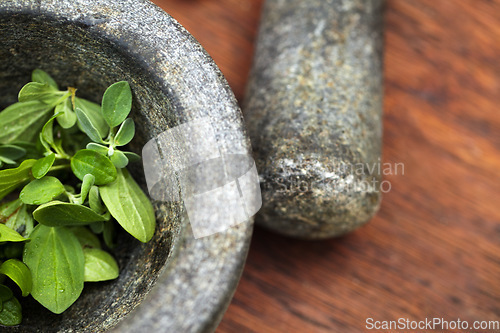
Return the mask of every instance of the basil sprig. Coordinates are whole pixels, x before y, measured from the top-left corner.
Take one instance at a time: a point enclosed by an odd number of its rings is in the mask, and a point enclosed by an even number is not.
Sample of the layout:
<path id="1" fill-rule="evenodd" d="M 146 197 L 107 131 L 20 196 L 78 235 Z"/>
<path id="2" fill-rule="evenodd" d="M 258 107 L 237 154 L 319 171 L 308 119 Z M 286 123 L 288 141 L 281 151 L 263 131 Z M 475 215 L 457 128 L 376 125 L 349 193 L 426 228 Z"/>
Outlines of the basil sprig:
<path id="1" fill-rule="evenodd" d="M 114 247 L 116 223 L 141 242 L 147 242 L 153 237 L 156 219 L 151 202 L 126 169 L 128 164 L 140 160 L 139 155 L 122 150 L 135 136 L 135 122 L 129 117 L 132 107 L 132 91 L 126 80 L 110 85 L 103 95 L 102 106 L 76 96 L 76 88 L 60 90 L 55 80 L 42 70 L 36 69 L 32 74 L 32 81 L 24 86 L 19 93 L 19 101 L 0 112 L 0 201 L 0 237 L 0 281 L 6 278 L 19 287 L 15 293 L 22 297 L 30 295 L 42 305 L 56 314 L 62 313 L 78 299 L 86 282 L 95 282 L 116 279 L 119 273 L 119 265 L 107 250 Z M 22 321 L 21 306 L 15 295 L 7 286 L 0 284 L 0 325 L 17 325 Z"/>

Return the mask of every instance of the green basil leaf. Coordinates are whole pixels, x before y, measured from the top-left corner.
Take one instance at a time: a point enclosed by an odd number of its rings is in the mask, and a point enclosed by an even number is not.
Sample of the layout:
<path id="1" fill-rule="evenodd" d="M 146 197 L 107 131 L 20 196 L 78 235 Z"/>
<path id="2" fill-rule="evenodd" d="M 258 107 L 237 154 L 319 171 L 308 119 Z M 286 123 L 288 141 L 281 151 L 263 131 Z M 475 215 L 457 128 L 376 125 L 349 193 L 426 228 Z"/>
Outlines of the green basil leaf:
<path id="1" fill-rule="evenodd" d="M 130 152 L 124 152 L 125 155 L 128 159 L 130 163 L 138 162 L 141 161 L 141 156 L 137 154 Z"/>
<path id="2" fill-rule="evenodd" d="M 53 78 L 48 74 L 44 71 L 39 69 L 35 69 L 32 73 L 32 81 L 35 82 L 43 83 L 47 84 L 51 86 L 57 90 L 59 89 L 57 84 Z"/>
<path id="3" fill-rule="evenodd" d="M 99 133 L 101 138 L 107 136 L 109 131 L 109 127 L 107 123 L 104 119 L 101 113 L 101 105 L 86 100 L 81 98 L 75 98 L 75 108 L 77 108 L 84 112 L 88 117 Z M 78 124 L 79 128 L 81 129 L 79 122 Z"/>
<path id="4" fill-rule="evenodd" d="M 97 142 L 103 143 L 103 141 L 98 130 L 92 122 L 90 118 L 80 109 L 76 108 L 75 112 L 81 129 L 92 141 Z"/>
<path id="5" fill-rule="evenodd" d="M 98 214 L 88 207 L 81 205 L 58 201 L 52 201 L 40 206 L 32 213 L 35 220 L 44 225 L 52 227 L 65 226 L 73 226 L 86 225 L 94 222 L 105 221 L 109 219 L 107 216 Z"/>
<path id="6" fill-rule="evenodd" d="M 104 223 L 106 222 L 96 222 L 89 225 L 90 228 L 93 233 L 98 234 L 102 233 L 104 228 Z"/>
<path id="7" fill-rule="evenodd" d="M 105 185 L 115 180 L 117 176 L 117 172 L 115 167 L 109 158 L 92 150 L 84 149 L 77 152 L 75 156 L 71 160 L 71 167 L 74 173 L 79 179 L 83 181 L 83 177 L 87 174 L 92 174 L 95 178 L 95 185 Z"/>
<path id="8" fill-rule="evenodd" d="M 22 320 L 22 309 L 20 304 L 17 298 L 13 297 L 3 303 L 3 308 L 0 314 L 0 324 L 6 326 L 12 326 L 19 325 Z"/>
<path id="9" fill-rule="evenodd" d="M 16 142 L 12 142 L 12 144 L 25 150 L 27 154 L 22 158 L 25 159 L 38 159 L 44 156 L 38 151 L 36 144 L 30 142 L 18 141 L 14 141 Z"/>
<path id="10" fill-rule="evenodd" d="M 51 145 L 44 140 L 42 133 L 40 133 L 39 136 L 39 141 L 44 148 L 45 150 L 45 152 L 51 152 L 52 150 L 52 149 Z"/>
<path id="11" fill-rule="evenodd" d="M 31 273 L 27 266 L 21 261 L 16 259 L 9 259 L 3 263 L 0 267 L 0 274 L 3 274 L 7 276 L 17 284 L 21 290 L 23 298 L 24 297 L 28 296 L 31 291 L 32 287 L 32 282 Z"/>
<path id="12" fill-rule="evenodd" d="M 21 202 L 21 200 L 17 198 L 15 206 L 18 208 L 10 214 L 3 218 L 3 213 L 0 213 L 0 222 L 4 222 L 6 226 L 22 235 L 23 237 L 28 238 L 34 227 L 34 220 L 32 214 L 27 210 L 27 206 Z M 17 206 L 17 202 L 19 203 L 19 206 Z"/>
<path id="13" fill-rule="evenodd" d="M 39 179 L 45 176 L 48 172 L 52 166 L 55 160 L 55 155 L 56 154 L 52 153 L 36 161 L 32 168 L 32 172 L 33 176 L 37 179 Z"/>
<path id="14" fill-rule="evenodd" d="M 103 223 L 103 238 L 106 245 L 108 247 L 112 249 L 116 246 L 115 237 L 115 226 L 114 221 L 110 220 Z"/>
<path id="15" fill-rule="evenodd" d="M 42 225 L 38 225 L 31 234 L 31 242 L 27 243 L 24 250 L 23 260 L 30 270 L 32 274 L 32 297 L 42 305 L 54 313 L 58 314 L 62 312 L 75 302 L 82 292 L 84 283 L 84 257 L 82 248 L 76 236 L 66 228 L 53 228 Z"/>
<path id="16" fill-rule="evenodd" d="M 108 156 L 108 147 L 95 143 L 91 142 L 93 143 L 88 143 L 86 147 L 88 149 L 93 150 L 105 156 Z"/>
<path id="17" fill-rule="evenodd" d="M 0 224 L 0 242 L 23 242 L 28 240 L 29 239 L 25 238 L 15 231 L 3 224 Z"/>
<path id="18" fill-rule="evenodd" d="M 133 138 L 135 134 L 135 126 L 134 122 L 130 117 L 123 122 L 116 135 L 114 139 L 114 142 L 116 146 L 123 146 L 129 143 Z"/>
<path id="19" fill-rule="evenodd" d="M 86 248 L 83 250 L 85 259 L 84 274 L 84 282 L 94 282 L 110 280 L 117 278 L 119 274 L 119 270 L 118 265 L 114 258 L 108 253 L 100 249 L 92 248 Z"/>
<path id="20" fill-rule="evenodd" d="M 20 194 L 20 198 L 23 203 L 31 205 L 41 205 L 53 200 L 60 195 L 65 192 L 64 186 L 58 179 L 54 177 L 47 176 L 40 179 L 34 180 L 24 187 Z"/>
<path id="21" fill-rule="evenodd" d="M 76 193 L 75 188 L 70 185 L 64 185 L 66 192 L 68 192 L 74 195 Z"/>
<path id="22" fill-rule="evenodd" d="M 69 228 L 77 238 L 83 248 L 93 248 L 100 249 L 101 245 L 99 240 L 97 236 L 88 229 L 88 228 L 79 226 L 81 227 L 73 227 Z M 98 223 L 93 223 L 96 224 Z"/>
<path id="23" fill-rule="evenodd" d="M 118 175 L 116 181 L 105 186 L 100 187 L 101 198 L 111 214 L 124 229 L 130 234 L 142 242 L 146 242 L 150 240 L 154 233 L 156 220 L 154 210 L 150 201 L 141 189 L 130 175 L 126 169 L 118 169 Z"/>
<path id="24" fill-rule="evenodd" d="M 95 181 L 95 177 L 93 176 L 94 175 L 88 174 L 84 176 L 83 182 L 81 188 L 81 201 L 82 205 L 84 203 L 91 188 L 94 185 Z"/>
<path id="25" fill-rule="evenodd" d="M 113 155 L 110 156 L 111 163 L 112 162 L 116 168 L 124 168 L 128 165 L 129 161 L 125 154 L 122 152 L 118 150 L 115 150 L 113 154 Z"/>
<path id="26" fill-rule="evenodd" d="M 23 87 L 20 91 L 18 96 L 19 102 L 40 101 L 44 103 L 49 105 L 53 105 L 63 96 L 68 93 L 57 90 L 48 84 L 44 83 L 34 82 L 30 82 Z"/>
<path id="27" fill-rule="evenodd" d="M 18 199 L 12 201 L 4 203 L 0 205 L 0 223 L 6 223 L 7 220 L 14 214 L 19 210 L 22 205 L 22 202 Z"/>
<path id="28" fill-rule="evenodd" d="M 0 200 L 4 198 L 8 194 L 22 184 L 30 179 L 30 171 L 36 160 L 24 160 L 19 167 L 12 169 L 0 170 Z"/>
<path id="29" fill-rule="evenodd" d="M 19 102 L 11 105 L 5 109 L 0 114 L 0 143 L 9 143 L 21 140 L 31 142 L 35 136 L 37 136 L 45 121 L 49 118 L 48 114 L 54 108 L 38 101 L 23 102 Z"/>
<path id="30" fill-rule="evenodd" d="M 42 129 L 40 137 L 42 143 L 42 145 L 45 141 L 49 146 L 45 145 L 44 145 L 50 152 L 50 146 L 51 146 L 54 146 L 55 142 L 54 141 L 53 129 L 53 125 L 55 118 L 59 116 L 59 114 L 55 114 L 46 122 Z"/>
<path id="31" fill-rule="evenodd" d="M 73 109 L 71 98 L 68 98 L 62 102 L 55 107 L 55 114 L 59 114 L 58 118 L 57 116 L 57 121 L 62 128 L 67 129 L 71 128 L 75 125 L 77 121 L 77 117 Z"/>
<path id="32" fill-rule="evenodd" d="M 7 145 L 0 145 L 0 156 L 5 157 L 9 159 L 16 160 L 26 155 L 26 151 L 24 148 L 14 145 L 9 145 L 5 144 Z"/>
<path id="33" fill-rule="evenodd" d="M 12 165 L 16 165 L 17 163 L 15 161 L 8 158 L 7 158 L 0 156 L 0 162 L 2 162 L 6 164 Z"/>
<path id="34" fill-rule="evenodd" d="M 104 92 L 102 103 L 102 108 L 101 108 L 103 117 L 111 128 L 119 125 L 125 120 L 131 111 L 132 101 L 132 95 L 129 83 L 125 81 L 121 81 L 113 84 Z"/>
<path id="35" fill-rule="evenodd" d="M 4 285 L 0 284 L 0 300 L 3 302 L 7 301 L 13 297 L 13 293 L 11 290 L 11 289 Z"/>
<path id="36" fill-rule="evenodd" d="M 106 209 L 102 203 L 101 200 L 99 192 L 99 188 L 96 186 L 92 186 L 89 195 L 89 205 L 92 210 L 99 214 L 103 214 L 106 210 Z"/>

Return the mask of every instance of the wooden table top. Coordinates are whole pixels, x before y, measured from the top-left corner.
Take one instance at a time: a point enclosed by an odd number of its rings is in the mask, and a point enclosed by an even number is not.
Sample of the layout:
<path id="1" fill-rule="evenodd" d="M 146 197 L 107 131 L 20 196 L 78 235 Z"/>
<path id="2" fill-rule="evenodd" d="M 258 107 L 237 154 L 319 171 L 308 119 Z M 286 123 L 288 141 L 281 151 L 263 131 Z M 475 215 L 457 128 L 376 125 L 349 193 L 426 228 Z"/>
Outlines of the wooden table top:
<path id="1" fill-rule="evenodd" d="M 364 332 L 367 318 L 382 320 L 441 318 L 448 320 L 500 320 L 500 1 L 472 0 L 387 0 L 386 13 L 384 149 L 383 160 L 387 163 L 404 163 L 404 173 L 385 176 L 393 187 L 385 196 L 380 211 L 369 224 L 344 237 L 320 242 L 301 241 L 283 237 L 256 227 L 246 267 L 232 303 L 218 328 L 218 332 Z M 245 85 L 251 63 L 262 0 L 155 0 L 158 4 L 188 29 L 210 53 L 225 75 L 239 100 L 243 98 Z"/>

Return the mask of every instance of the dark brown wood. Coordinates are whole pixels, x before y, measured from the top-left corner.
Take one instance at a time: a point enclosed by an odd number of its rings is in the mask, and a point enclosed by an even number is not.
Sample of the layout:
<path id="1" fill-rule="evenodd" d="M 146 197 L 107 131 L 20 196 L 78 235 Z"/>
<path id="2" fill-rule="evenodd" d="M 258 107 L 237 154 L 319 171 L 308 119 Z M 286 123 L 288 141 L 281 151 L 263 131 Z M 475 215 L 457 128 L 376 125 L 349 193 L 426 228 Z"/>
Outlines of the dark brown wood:
<path id="1" fill-rule="evenodd" d="M 259 228 L 255 232 L 246 268 L 232 303 L 217 332 L 359 332 L 365 330 L 365 320 L 370 317 L 379 320 L 416 319 L 439 317 L 449 320 L 500 320 L 500 1 L 472 0 L 443 1 L 429 0 L 414 1 L 388 0 L 386 13 L 384 159 L 387 164 L 404 163 L 404 175 L 387 175 L 385 179 L 391 182 L 392 188 L 384 197 L 380 212 L 368 225 L 343 238 L 318 242 L 299 241 L 282 237 Z M 239 99 L 243 97 L 245 82 L 250 68 L 261 0 L 156 0 L 158 4 L 177 19 L 202 43 L 224 72 Z"/>

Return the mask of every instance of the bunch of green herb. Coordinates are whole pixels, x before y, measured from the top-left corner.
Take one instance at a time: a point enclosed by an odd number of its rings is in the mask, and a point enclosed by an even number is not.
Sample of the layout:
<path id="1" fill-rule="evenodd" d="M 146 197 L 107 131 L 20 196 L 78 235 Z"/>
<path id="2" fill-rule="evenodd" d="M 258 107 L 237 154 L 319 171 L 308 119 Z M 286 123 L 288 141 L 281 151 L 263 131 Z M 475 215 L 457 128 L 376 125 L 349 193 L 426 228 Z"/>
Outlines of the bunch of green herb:
<path id="1" fill-rule="evenodd" d="M 76 96 L 76 89 L 72 88 L 62 91 L 48 74 L 40 70 L 34 70 L 31 81 L 19 91 L 19 101 L 0 112 L 0 282 L 8 276 L 10 285 L 18 284 L 23 298 L 31 294 L 35 300 L 54 313 L 62 313 L 80 297 L 85 282 L 101 281 L 115 279 L 119 273 L 118 265 L 113 257 L 101 247 L 101 237 L 108 248 L 113 248 L 115 220 L 129 233 L 143 243 L 152 239 L 155 227 L 155 217 L 152 205 L 126 169 L 128 163 L 141 159 L 137 154 L 120 150 L 136 135 L 134 121 L 128 117 L 132 104 L 132 96 L 129 84 L 124 81 L 111 85 L 104 94 L 101 106 Z M 8 287 L 0 284 L 0 325 L 18 325 L 21 321 L 21 305 Z"/>

